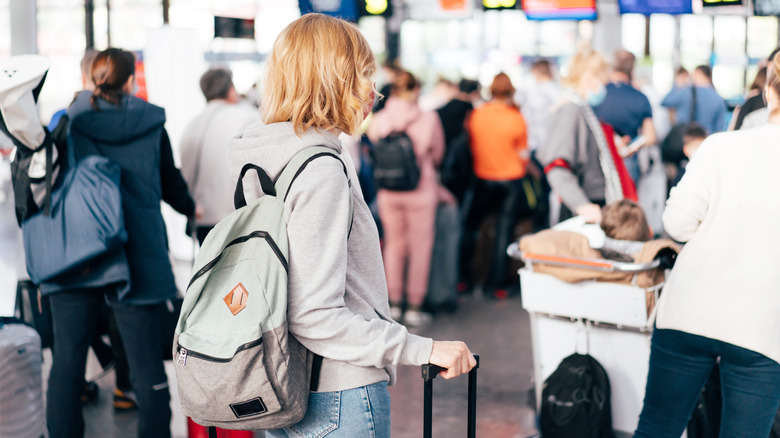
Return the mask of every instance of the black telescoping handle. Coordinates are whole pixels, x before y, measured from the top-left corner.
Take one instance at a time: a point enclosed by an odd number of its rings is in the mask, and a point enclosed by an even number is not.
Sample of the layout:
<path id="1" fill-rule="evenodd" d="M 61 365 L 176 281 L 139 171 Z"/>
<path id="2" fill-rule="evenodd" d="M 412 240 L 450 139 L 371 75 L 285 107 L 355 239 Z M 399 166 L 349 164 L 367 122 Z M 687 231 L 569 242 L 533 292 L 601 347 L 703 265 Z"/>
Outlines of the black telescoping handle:
<path id="1" fill-rule="evenodd" d="M 424 438 L 432 438 L 432 414 L 433 392 L 433 380 L 440 372 L 446 369 L 429 363 L 422 366 L 422 377 L 424 381 L 424 425 L 423 434 Z M 468 387 L 468 403 L 467 434 L 468 438 L 476 438 L 476 407 L 477 371 L 479 367 L 480 361 L 479 355 L 475 354 L 476 366 L 469 372 Z"/>

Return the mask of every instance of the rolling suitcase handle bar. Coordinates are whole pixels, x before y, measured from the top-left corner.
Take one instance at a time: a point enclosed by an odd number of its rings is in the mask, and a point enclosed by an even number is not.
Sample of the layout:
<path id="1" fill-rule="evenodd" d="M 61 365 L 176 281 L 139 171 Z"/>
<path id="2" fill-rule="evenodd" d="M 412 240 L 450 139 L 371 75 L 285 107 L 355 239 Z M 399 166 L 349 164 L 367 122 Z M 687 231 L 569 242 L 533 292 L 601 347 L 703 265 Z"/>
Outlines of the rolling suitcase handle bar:
<path id="1" fill-rule="evenodd" d="M 431 364 L 426 364 L 422 366 L 422 377 L 424 381 L 424 423 L 423 434 L 424 438 L 432 438 L 432 412 L 433 390 L 433 380 L 444 368 Z M 477 379 L 477 371 L 479 367 L 480 359 L 475 353 L 474 357 L 477 363 L 475 367 L 469 372 L 468 389 L 468 411 L 467 436 L 470 438 L 476 438 L 476 401 Z"/>

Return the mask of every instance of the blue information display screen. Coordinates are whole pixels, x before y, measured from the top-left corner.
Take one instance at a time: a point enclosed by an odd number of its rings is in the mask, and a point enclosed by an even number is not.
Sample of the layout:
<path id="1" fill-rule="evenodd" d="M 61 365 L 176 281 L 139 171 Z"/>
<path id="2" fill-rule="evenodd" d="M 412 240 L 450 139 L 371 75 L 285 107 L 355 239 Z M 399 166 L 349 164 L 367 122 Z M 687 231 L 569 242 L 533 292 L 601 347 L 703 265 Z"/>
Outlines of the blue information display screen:
<path id="1" fill-rule="evenodd" d="M 620 10 L 621 14 L 634 13 L 648 15 L 655 13 L 678 14 L 692 14 L 692 0 L 619 0 Z"/>
<path id="2" fill-rule="evenodd" d="M 299 7 L 302 15 L 311 12 L 318 12 L 351 21 L 357 21 L 358 17 L 358 13 L 357 2 L 354 0 L 342 0 L 338 1 L 330 0 L 299 0 Z"/>

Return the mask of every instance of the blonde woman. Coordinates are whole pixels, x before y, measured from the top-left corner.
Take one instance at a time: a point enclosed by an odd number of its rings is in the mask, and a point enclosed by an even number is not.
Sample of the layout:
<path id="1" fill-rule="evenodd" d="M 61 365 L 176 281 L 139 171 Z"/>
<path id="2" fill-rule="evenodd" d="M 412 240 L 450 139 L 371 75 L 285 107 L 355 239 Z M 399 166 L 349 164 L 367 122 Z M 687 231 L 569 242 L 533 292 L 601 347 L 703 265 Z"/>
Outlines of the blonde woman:
<path id="1" fill-rule="evenodd" d="M 780 402 L 780 297 L 778 290 L 780 275 L 778 268 L 780 232 L 777 223 L 780 201 L 776 194 L 780 181 L 777 165 L 780 159 L 780 57 L 776 56 L 768 67 L 768 82 L 764 91 L 770 116 L 769 122 L 759 127 L 712 135 L 704 141 L 693 156 L 680 183 L 671 191 L 663 217 L 664 229 L 675 239 L 686 243 L 678 257 L 659 302 L 655 329 L 653 333 L 648 377 L 643 408 L 635 437 L 678 438 L 685 428 L 701 389 L 716 363 L 720 365 L 720 378 L 723 403 L 719 437 L 764 438 L 768 436 Z"/>
<path id="2" fill-rule="evenodd" d="M 545 172 L 552 190 L 562 198 L 560 221 L 574 215 L 584 216 L 590 222 L 600 223 L 601 217 L 601 206 L 622 199 L 625 194 L 636 202 L 634 188 L 621 159 L 617 159 L 612 129 L 599 122 L 592 108 L 601 104 L 606 96 L 606 84 L 608 80 L 608 63 L 600 54 L 588 46 L 583 46 L 570 61 L 568 76 L 563 79 L 563 99 L 552 117 L 555 123 L 551 124 L 545 144 L 537 152 L 538 159 L 545 168 Z"/>
<path id="3" fill-rule="evenodd" d="M 228 146 L 228 163 L 231 175 L 236 178 L 244 164 L 250 162 L 260 166 L 274 179 L 292 157 L 307 146 L 325 146 L 340 154 L 349 173 L 346 179 L 343 164 L 333 159 L 316 159 L 308 164 L 292 185 L 285 204 L 289 248 L 288 305 L 288 323 L 290 332 L 302 345 L 323 358 L 318 392 L 310 394 L 307 413 L 299 424 L 269 433 L 276 437 L 390 437 L 390 404 L 387 386 L 395 381 L 397 365 L 419 365 L 430 362 L 447 368 L 442 377 L 451 378 L 466 372 L 476 364 L 473 357 L 463 342 L 441 342 L 413 335 L 391 319 L 385 278 L 376 225 L 357 185 L 358 179 L 348 153 L 343 153 L 338 134 L 358 135 L 361 123 L 372 107 L 375 91 L 373 80 L 377 65 L 369 46 L 356 27 L 342 20 L 319 14 L 307 14 L 286 27 L 277 39 L 267 61 L 267 75 L 261 110 L 264 122 L 249 128 Z M 354 205 L 352 228 L 348 232 L 350 196 Z M 254 194 L 262 197 L 259 186 Z"/>

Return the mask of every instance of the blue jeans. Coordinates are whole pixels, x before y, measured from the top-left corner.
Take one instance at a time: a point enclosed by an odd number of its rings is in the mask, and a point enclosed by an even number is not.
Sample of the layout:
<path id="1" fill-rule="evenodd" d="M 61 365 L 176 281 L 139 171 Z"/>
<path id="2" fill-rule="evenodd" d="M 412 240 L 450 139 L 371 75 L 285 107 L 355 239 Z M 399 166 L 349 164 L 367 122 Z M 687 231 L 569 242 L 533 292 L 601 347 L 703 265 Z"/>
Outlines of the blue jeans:
<path id="1" fill-rule="evenodd" d="M 756 352 L 720 341 L 675 330 L 655 329 L 652 338 L 650 364 L 643 408 L 634 438 L 679 438 L 685 429 L 700 391 L 719 357 L 720 361 L 723 405 L 720 438 L 765 438 L 769 435 L 773 420 L 780 404 L 780 364 Z"/>
<path id="2" fill-rule="evenodd" d="M 356 437 L 375 438 L 389 438 L 391 430 L 390 425 L 390 399 L 386 381 L 373 384 L 345 391 L 317 393 L 310 393 L 306 415 L 300 422 L 288 428 L 267 432 L 267 437 L 286 438 L 352 438 Z"/>

